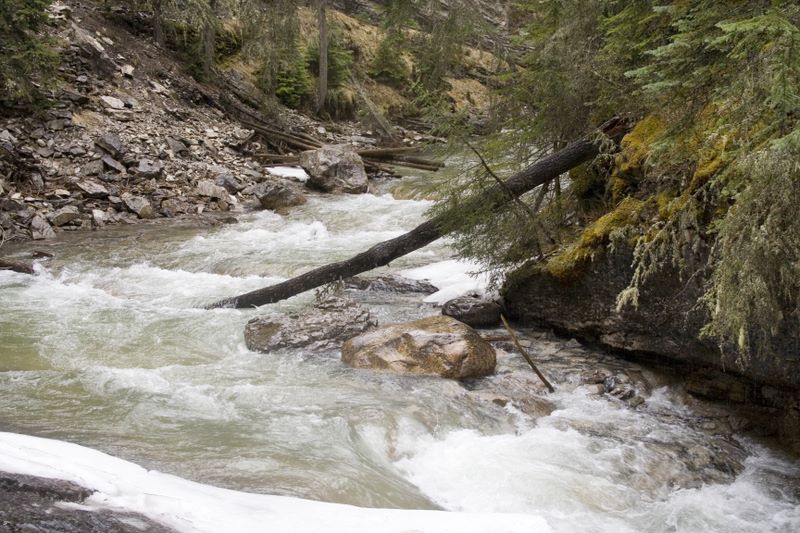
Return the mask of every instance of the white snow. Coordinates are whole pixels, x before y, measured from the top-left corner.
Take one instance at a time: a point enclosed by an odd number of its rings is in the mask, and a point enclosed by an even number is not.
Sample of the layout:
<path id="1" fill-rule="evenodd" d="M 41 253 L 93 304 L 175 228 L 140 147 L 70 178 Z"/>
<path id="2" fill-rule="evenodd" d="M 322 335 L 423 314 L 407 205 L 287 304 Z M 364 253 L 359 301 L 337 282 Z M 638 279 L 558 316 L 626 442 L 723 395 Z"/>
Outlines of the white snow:
<path id="1" fill-rule="evenodd" d="M 468 294 L 475 293 L 481 295 L 486 294 L 489 281 L 487 274 L 472 274 L 481 270 L 479 263 L 459 260 L 448 260 L 400 272 L 402 276 L 417 280 L 427 280 L 441 290 L 426 297 L 424 302 L 441 304 L 451 299 Z"/>
<path id="2" fill-rule="evenodd" d="M 270 167 L 266 169 L 269 174 L 274 176 L 293 179 L 305 183 L 309 178 L 309 176 L 303 168 L 286 166 L 276 166 L 274 167 Z"/>
<path id="3" fill-rule="evenodd" d="M 11 433 L 0 433 L 0 471 L 68 480 L 96 491 L 86 502 L 89 507 L 118 509 L 140 513 L 182 532 L 322 532 L 331 533 L 342 532 L 489 533 L 519 532 L 532 533 L 552 531 L 545 520 L 533 515 L 494 513 L 461 513 L 434 511 L 361 508 L 347 505 L 325 503 L 286 497 L 239 492 L 197 483 L 171 475 L 145 469 L 137 465 L 86 447 L 66 442 Z"/>

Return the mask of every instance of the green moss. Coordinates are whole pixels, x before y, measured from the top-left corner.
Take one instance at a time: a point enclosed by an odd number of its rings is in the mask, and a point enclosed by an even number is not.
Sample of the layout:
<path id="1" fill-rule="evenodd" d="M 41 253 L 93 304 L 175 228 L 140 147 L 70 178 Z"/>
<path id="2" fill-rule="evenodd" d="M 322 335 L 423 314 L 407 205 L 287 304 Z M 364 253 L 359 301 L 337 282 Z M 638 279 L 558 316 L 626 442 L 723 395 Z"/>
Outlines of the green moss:
<path id="1" fill-rule="evenodd" d="M 563 281 L 572 279 L 588 263 L 604 250 L 609 241 L 610 234 L 616 230 L 624 230 L 637 222 L 646 203 L 640 200 L 628 197 L 624 199 L 614 210 L 602 216 L 584 230 L 575 242 L 559 253 L 549 259 L 545 266 L 547 272 L 554 277 Z"/>
<path id="2" fill-rule="evenodd" d="M 649 115 L 637 123 L 633 130 L 624 137 L 621 143 L 621 150 L 616 162 L 616 174 L 620 176 L 630 174 L 640 174 L 651 152 L 653 146 L 665 132 L 665 125 L 661 119 L 654 115 Z"/>

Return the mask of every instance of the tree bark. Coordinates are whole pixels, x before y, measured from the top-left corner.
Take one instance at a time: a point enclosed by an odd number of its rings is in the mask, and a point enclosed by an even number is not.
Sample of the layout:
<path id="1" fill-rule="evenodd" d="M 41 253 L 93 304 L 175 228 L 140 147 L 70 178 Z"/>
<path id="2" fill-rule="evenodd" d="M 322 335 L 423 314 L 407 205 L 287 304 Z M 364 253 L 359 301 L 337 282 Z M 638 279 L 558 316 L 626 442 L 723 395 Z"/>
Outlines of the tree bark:
<path id="1" fill-rule="evenodd" d="M 163 9 L 163 0 L 153 0 L 153 26 L 154 38 L 158 46 L 163 48 L 165 44 Z"/>
<path id="2" fill-rule="evenodd" d="M 208 5 L 209 12 L 207 18 L 203 24 L 201 46 L 202 46 L 201 55 L 201 60 L 205 79 L 210 79 L 215 59 L 216 29 L 216 18 L 217 0 L 209 0 Z"/>
<path id="3" fill-rule="evenodd" d="M 326 0 L 318 0 L 319 47 L 319 86 L 318 93 L 317 112 L 320 113 L 324 108 L 327 100 L 328 84 L 328 34 L 326 10 Z"/>
<path id="4" fill-rule="evenodd" d="M 248 308 L 277 302 L 337 280 L 353 276 L 388 264 L 394 260 L 427 245 L 445 235 L 444 225 L 447 215 L 440 215 L 421 224 L 404 235 L 379 243 L 350 259 L 322 266 L 281 283 L 213 303 L 209 308 L 229 307 Z M 498 210 L 524 193 L 552 180 L 576 166 L 593 158 L 600 152 L 595 138 L 584 138 L 570 144 L 561 150 L 545 157 L 500 184 L 495 184 L 479 197 L 473 197 L 461 206 L 458 211 L 469 212 L 481 206 L 484 210 L 487 202 L 490 210 Z M 617 143 L 630 128 L 629 120 L 615 118 L 602 125 L 600 129 Z"/>

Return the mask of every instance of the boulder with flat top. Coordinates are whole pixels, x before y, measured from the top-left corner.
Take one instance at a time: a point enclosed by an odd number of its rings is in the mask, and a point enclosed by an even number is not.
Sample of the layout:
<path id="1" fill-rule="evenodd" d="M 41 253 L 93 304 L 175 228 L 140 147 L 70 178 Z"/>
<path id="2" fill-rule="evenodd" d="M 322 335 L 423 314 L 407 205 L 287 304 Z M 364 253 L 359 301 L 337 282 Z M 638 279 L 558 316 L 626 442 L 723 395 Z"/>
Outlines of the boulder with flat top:
<path id="1" fill-rule="evenodd" d="M 388 371 L 402 374 L 438 376 L 455 379 L 475 378 L 490 375 L 495 371 L 496 355 L 494 348 L 484 340 L 468 325 L 446 316 L 434 316 L 407 323 L 392 325 L 379 328 L 350 339 L 342 347 L 342 360 L 352 367 Z"/>

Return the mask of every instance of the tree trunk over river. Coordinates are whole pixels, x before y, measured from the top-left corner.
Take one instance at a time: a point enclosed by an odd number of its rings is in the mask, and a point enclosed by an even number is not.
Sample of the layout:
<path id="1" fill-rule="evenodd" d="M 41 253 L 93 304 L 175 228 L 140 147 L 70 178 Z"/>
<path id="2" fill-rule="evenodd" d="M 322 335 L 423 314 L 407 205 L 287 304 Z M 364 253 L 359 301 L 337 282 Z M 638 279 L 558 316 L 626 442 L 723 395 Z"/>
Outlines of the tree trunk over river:
<path id="1" fill-rule="evenodd" d="M 404 235 L 379 243 L 349 259 L 322 266 L 278 284 L 215 302 L 210 308 L 228 307 L 249 308 L 277 302 L 337 280 L 350 277 L 388 264 L 394 260 L 429 244 L 445 235 L 443 228 L 446 214 L 426 221 Z M 460 209 L 467 212 L 480 205 L 485 209 L 486 201 L 491 202 L 490 209 L 499 210 L 516 198 L 540 185 L 547 183 L 573 168 L 595 157 L 599 152 L 598 140 L 587 137 L 569 144 L 561 150 L 545 157 L 505 181 L 490 188 L 482 195 L 466 202 Z M 615 118 L 603 124 L 599 129 L 616 143 L 630 130 L 630 120 Z"/>

